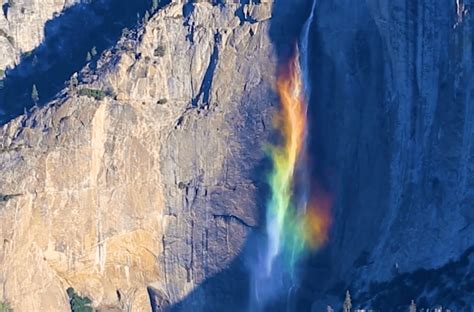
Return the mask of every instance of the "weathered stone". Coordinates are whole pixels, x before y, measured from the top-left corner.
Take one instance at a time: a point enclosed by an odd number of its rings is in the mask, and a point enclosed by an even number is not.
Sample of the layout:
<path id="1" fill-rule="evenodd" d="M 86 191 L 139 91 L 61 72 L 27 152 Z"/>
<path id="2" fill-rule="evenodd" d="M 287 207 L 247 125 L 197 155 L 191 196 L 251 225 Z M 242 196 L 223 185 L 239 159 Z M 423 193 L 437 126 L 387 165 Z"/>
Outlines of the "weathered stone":
<path id="1" fill-rule="evenodd" d="M 260 126 L 262 118 L 270 122 L 274 60 L 267 32 L 270 23 L 263 22 L 256 28 L 248 23 L 241 25 L 235 13 L 241 5 L 228 5 L 225 9 L 205 3 L 196 3 L 189 15 L 183 16 L 184 4 L 172 4 L 161 10 L 138 32 L 139 40 L 132 51 L 122 48 L 130 45 L 132 39 L 123 38 L 114 53 L 105 53 L 95 72 L 85 68 L 80 74 L 90 85 L 84 87 L 100 90 L 112 89 L 117 96 L 115 100 L 109 97 L 99 100 L 69 92 L 67 97 L 10 122 L 1 128 L 0 175 L 2 179 L 0 194 L 22 194 L 0 203 L 0 236 L 4 242 L 0 255 L 0 298 L 6 298 L 17 311 L 68 311 L 66 289 L 72 286 L 79 294 L 93 298 L 94 306 L 105 311 L 127 306 L 133 311 L 149 311 L 150 301 L 147 286 L 159 291 L 159 304 L 166 305 L 177 302 L 208 277 L 227 267 L 242 248 L 250 228 L 258 223 L 254 198 L 256 189 L 252 176 L 253 165 L 261 158 L 260 143 L 265 133 Z M 163 57 L 154 57 L 157 46 L 165 46 Z M 261 4 L 260 12 L 271 12 L 271 4 Z M 166 105 L 156 105 L 161 99 L 166 99 Z M 248 155 L 249 146 L 255 151 Z M 252 62 L 241 62 L 250 57 Z"/>
<path id="2" fill-rule="evenodd" d="M 38 46 L 42 41 L 44 37 L 44 26 L 46 22 L 62 12 L 65 9 L 78 2 L 78 0 L 13 0 L 8 1 L 3 1 L 3 11 L 0 15 L 0 69 L 4 69 L 8 66 L 12 67 L 19 62 L 21 54 L 32 50 Z"/>

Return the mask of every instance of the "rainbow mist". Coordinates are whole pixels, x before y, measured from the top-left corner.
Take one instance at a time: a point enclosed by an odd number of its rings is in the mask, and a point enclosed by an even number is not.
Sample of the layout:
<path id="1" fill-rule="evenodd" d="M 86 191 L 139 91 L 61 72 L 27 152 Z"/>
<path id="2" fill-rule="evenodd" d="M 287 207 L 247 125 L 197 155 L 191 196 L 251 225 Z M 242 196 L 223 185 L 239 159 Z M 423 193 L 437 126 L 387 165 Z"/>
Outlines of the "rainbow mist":
<path id="1" fill-rule="evenodd" d="M 278 256 L 282 256 L 290 267 L 294 266 L 302 253 L 307 250 L 314 250 L 320 246 L 326 241 L 330 222 L 329 210 L 331 201 L 329 196 L 315 185 L 317 185 L 308 175 L 309 170 L 306 144 L 307 132 L 307 105 L 305 100 L 298 48 L 296 54 L 281 68 L 277 83 L 278 94 L 281 102 L 281 108 L 275 119 L 275 125 L 280 133 L 283 141 L 281 145 L 268 148 L 273 165 L 273 169 L 269 176 L 268 181 L 271 192 L 271 197 L 267 205 L 267 223 L 268 245 L 266 268 L 267 274 L 271 274 L 273 269 L 273 261 Z"/>
<path id="2" fill-rule="evenodd" d="M 265 305 L 273 299 L 281 297 L 281 292 L 285 291 L 291 296 L 291 290 L 297 282 L 296 269 L 304 255 L 315 251 L 327 241 L 331 220 L 330 216 L 331 198 L 319 185 L 318 181 L 311 177 L 310 164 L 307 145 L 308 129 L 307 111 L 311 90 L 308 71 L 309 62 L 308 53 L 309 31 L 315 8 L 314 0 L 311 13 L 303 28 L 299 46 L 295 47 L 292 57 L 280 66 L 276 85 L 280 103 L 280 108 L 274 119 L 274 125 L 281 138 L 280 143 L 267 148 L 268 154 L 272 162 L 272 169 L 268 177 L 268 182 L 270 193 L 266 209 L 266 231 L 267 237 L 266 248 L 254 277 L 254 288 L 256 305 L 251 310 L 259 310 L 264 309 Z"/>

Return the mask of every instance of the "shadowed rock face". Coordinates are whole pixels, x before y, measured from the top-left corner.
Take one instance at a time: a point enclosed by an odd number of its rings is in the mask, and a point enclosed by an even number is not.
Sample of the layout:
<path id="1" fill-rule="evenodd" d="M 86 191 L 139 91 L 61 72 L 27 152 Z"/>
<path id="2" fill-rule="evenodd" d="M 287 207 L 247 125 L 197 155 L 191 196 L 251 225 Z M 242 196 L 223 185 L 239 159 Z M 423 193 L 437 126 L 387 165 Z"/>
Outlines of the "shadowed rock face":
<path id="1" fill-rule="evenodd" d="M 473 131 L 474 121 L 472 93 L 472 49 L 473 19 L 467 12 L 472 7 L 469 1 L 435 1 L 428 3 L 418 3 L 410 1 L 345 1 L 339 4 L 324 0 L 318 2 L 317 20 L 313 26 L 312 49 L 312 79 L 314 96 L 311 104 L 311 145 L 316 158 L 316 175 L 330 176 L 329 182 L 335 189 L 337 203 L 334 212 L 334 224 L 332 239 L 323 253 L 308 263 L 308 273 L 303 282 L 305 305 L 312 301 L 310 289 L 325 289 L 328 280 L 338 295 L 342 296 L 345 288 L 353 288 L 353 292 L 365 288 L 370 282 L 391 280 L 395 271 L 402 273 L 414 272 L 421 268 L 433 269 L 460 258 L 463 253 L 474 244 L 472 209 L 473 187 Z M 430 298 L 429 304 L 443 303 L 443 296 L 439 294 Z M 390 309 L 388 304 L 373 307 L 384 310 Z M 458 295 L 461 300 L 468 294 L 460 290 Z"/>
<path id="2" fill-rule="evenodd" d="M 6 1 L 1 1 L 2 9 L 0 16 L 0 69 L 4 70 L 8 66 L 12 67 L 19 62 L 21 54 L 32 50 L 38 46 L 44 39 L 44 27 L 46 22 L 66 9 L 79 1 L 73 0 L 24 0 Z"/>
<path id="3" fill-rule="evenodd" d="M 418 308 L 434 307 L 433 301 L 438 306 L 459 310 L 470 310 L 474 301 L 474 281 L 472 278 L 472 271 L 474 267 L 474 248 L 468 248 L 464 254 L 458 259 L 449 262 L 441 267 L 434 269 L 419 269 L 413 272 L 397 274 L 392 280 L 380 283 L 372 283 L 367 291 L 362 293 L 356 298 L 357 302 L 371 306 L 384 307 L 393 311 L 407 311 L 407 302 L 415 300 Z"/>
<path id="4" fill-rule="evenodd" d="M 151 1 L 147 0 L 128 1 L 122 0 L 96 0 L 81 2 L 67 8 L 59 14 L 44 23 L 44 30 L 41 23 L 40 34 L 41 44 L 33 45 L 28 41 L 24 41 L 31 49 L 22 49 L 23 54 L 18 59 L 15 66 L 6 71 L 6 76 L 2 77 L 0 92 L 0 125 L 21 114 L 35 104 L 32 98 L 32 86 L 35 85 L 39 94 L 39 99 L 36 104 L 42 105 L 50 101 L 58 92 L 62 90 L 70 77 L 88 63 L 90 67 L 94 67 L 101 53 L 115 44 L 120 37 L 124 29 L 133 28 L 143 16 L 146 9 L 150 9 Z M 25 30 L 15 32 L 17 36 L 11 38 L 21 38 L 28 37 L 28 27 L 21 26 Z M 48 3 L 39 3 L 34 9 L 37 15 L 45 14 L 42 8 Z M 23 3 L 16 3 L 11 7 L 17 9 Z M 17 25 L 13 16 L 10 24 Z M 86 59 L 93 49 L 91 60 Z M 21 25 L 29 22 L 21 19 Z M 32 40 L 38 36 L 31 36 Z"/>

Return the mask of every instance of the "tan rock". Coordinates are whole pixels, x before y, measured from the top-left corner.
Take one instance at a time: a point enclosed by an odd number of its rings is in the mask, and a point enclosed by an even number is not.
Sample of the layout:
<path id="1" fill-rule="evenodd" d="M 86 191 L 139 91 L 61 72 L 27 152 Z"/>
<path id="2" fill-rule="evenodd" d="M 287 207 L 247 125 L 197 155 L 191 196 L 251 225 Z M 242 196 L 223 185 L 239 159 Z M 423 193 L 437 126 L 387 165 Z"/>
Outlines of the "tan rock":
<path id="1" fill-rule="evenodd" d="M 96 72 L 83 71 L 90 88 L 111 88 L 118 96 L 98 101 L 70 92 L 70 96 L 12 121 L 0 129 L 0 194 L 20 194 L 0 203 L 0 238 L 3 243 L 0 252 L 0 299 L 9 300 L 16 311 L 69 311 L 66 289 L 71 286 L 81 295 L 90 297 L 100 311 L 126 310 L 149 311 L 150 303 L 147 288 L 153 289 L 161 304 L 178 302 L 211 276 L 227 268 L 242 249 L 250 228 L 258 223 L 252 170 L 263 154 L 258 152 L 240 157 L 248 147 L 257 152 L 265 132 L 261 124 L 270 124 L 274 59 L 268 35 L 268 22 L 263 22 L 257 27 L 248 23 L 241 25 L 234 13 L 240 6 L 231 4 L 224 9 L 204 3 L 197 3 L 191 15 L 184 17 L 182 4 L 172 4 L 155 15 L 139 33 L 141 38 L 133 49 L 123 48 L 135 44 L 124 38 L 118 43 L 118 54 L 105 53 Z M 271 4 L 262 4 L 258 12 L 270 12 Z M 154 52 L 159 47 L 164 47 L 164 56 Z M 166 105 L 156 104 L 164 98 Z"/>
<path id="2" fill-rule="evenodd" d="M 63 10 L 77 2 L 77 0 L 15 0 L 8 2 L 13 3 L 8 6 L 7 15 L 0 14 L 0 69 L 4 69 L 8 66 L 12 67 L 18 63 L 21 53 L 27 52 L 32 50 L 40 44 L 44 38 L 44 26 L 46 22 L 62 12 Z"/>

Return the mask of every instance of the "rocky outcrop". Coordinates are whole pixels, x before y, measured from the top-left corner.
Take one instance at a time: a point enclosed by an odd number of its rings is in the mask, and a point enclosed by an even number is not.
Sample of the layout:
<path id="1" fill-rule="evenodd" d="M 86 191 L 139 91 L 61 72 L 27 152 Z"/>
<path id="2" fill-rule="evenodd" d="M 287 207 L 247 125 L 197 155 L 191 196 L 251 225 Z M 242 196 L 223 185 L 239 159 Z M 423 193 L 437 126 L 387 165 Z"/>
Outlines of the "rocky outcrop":
<path id="1" fill-rule="evenodd" d="M 106 307 L 129 308 L 133 311 L 150 311 L 149 292 L 154 302 L 173 303 L 181 299 L 204 280 L 226 267 L 240 251 L 251 228 L 257 224 L 254 167 L 262 156 L 260 145 L 269 123 L 273 104 L 272 83 L 274 75 L 273 52 L 267 35 L 272 4 L 214 6 L 208 3 L 172 4 L 160 11 L 142 28 L 121 39 L 117 46 L 103 55 L 94 70 L 86 68 L 79 75 L 79 86 L 65 89 L 58 99 L 4 125 L 1 130 L 0 173 L 2 177 L 0 211 L 0 234 L 2 245 L 0 252 L 0 297 L 9 300 L 16 311 L 68 311 L 66 290 L 69 286 L 91 298 L 99 309 Z M 86 95 L 101 94 L 103 89 L 108 95 L 94 98 Z"/>
<path id="2" fill-rule="evenodd" d="M 3 0 L 2 5 L 3 12 L 0 15 L 0 69 L 4 69 L 8 66 L 12 67 L 19 62 L 21 54 L 32 50 L 40 44 L 44 37 L 44 24 L 48 21 L 68 7 L 79 1 L 73 0 Z"/>

